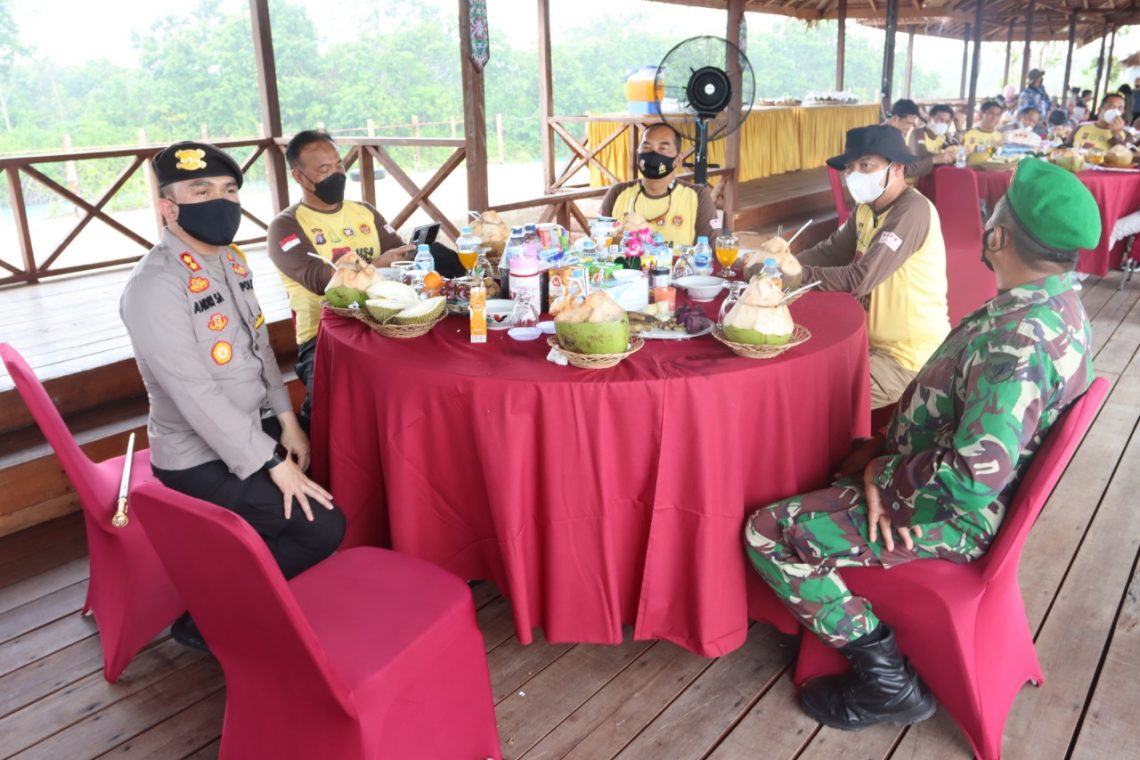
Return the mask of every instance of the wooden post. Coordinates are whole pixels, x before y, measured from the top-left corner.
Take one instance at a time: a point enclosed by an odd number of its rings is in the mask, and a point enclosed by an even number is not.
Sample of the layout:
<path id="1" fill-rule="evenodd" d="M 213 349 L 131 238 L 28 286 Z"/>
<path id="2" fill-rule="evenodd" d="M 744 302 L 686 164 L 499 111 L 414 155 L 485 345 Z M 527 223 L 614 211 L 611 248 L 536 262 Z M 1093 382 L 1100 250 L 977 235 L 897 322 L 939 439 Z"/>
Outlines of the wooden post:
<path id="1" fill-rule="evenodd" d="M 376 136 L 374 119 L 368 118 L 366 122 L 366 133 L 369 138 L 373 138 Z"/>
<path id="2" fill-rule="evenodd" d="M 1101 77 L 1104 69 L 1105 47 L 1108 31 L 1108 26 L 1106 22 L 1101 42 L 1101 47 L 1097 65 L 1093 102 L 1090 106 L 1089 110 L 1099 112 L 1100 96 L 1100 89 Z"/>
<path id="3" fill-rule="evenodd" d="M 467 170 L 467 200 L 469 210 L 483 211 L 488 207 L 487 156 L 484 88 L 484 77 L 482 72 L 476 70 L 471 61 L 470 32 L 470 0 L 458 0 L 461 78 L 464 97 L 464 123 Z"/>
<path id="4" fill-rule="evenodd" d="M 449 116 L 450 129 L 450 133 L 451 139 L 457 139 L 457 122 L 454 116 Z"/>
<path id="5" fill-rule="evenodd" d="M 361 145 L 359 149 L 358 160 L 358 169 L 360 173 L 361 196 L 363 201 L 373 206 L 376 205 L 375 171 L 373 155 L 367 146 Z"/>
<path id="6" fill-rule="evenodd" d="M 886 13 L 885 39 L 883 59 L 881 93 L 880 91 L 881 109 L 884 114 L 890 110 L 891 102 L 896 30 L 898 17 L 898 0 L 887 0 Z"/>
<path id="7" fill-rule="evenodd" d="M 1028 10 L 1026 16 L 1026 34 L 1019 91 L 1024 90 L 1027 85 L 1027 81 L 1028 73 L 1030 69 L 1031 52 L 1031 41 L 1033 36 L 1036 4 L 1036 0 L 1029 0 Z"/>
<path id="8" fill-rule="evenodd" d="M 915 36 L 914 26 L 908 27 L 908 44 L 905 69 L 904 97 L 911 98 L 911 91 L 913 67 L 913 51 Z"/>
<path id="9" fill-rule="evenodd" d="M 282 136 L 282 124 L 281 120 L 268 0 L 250 0 L 251 22 L 258 78 L 260 112 L 264 138 L 271 141 Z M 274 211 L 278 213 L 289 205 L 287 174 L 283 153 L 273 144 L 265 150 L 267 178 Z"/>
<path id="10" fill-rule="evenodd" d="M 722 185 L 722 194 L 723 228 L 730 229 L 735 228 L 735 210 L 739 189 L 739 181 L 738 174 L 740 163 L 741 129 L 736 129 L 726 137 L 725 168 L 733 169 L 731 175 L 722 176 L 719 180 Z M 745 0 L 730 0 L 727 4 L 726 39 L 734 45 L 740 46 L 740 29 L 744 14 Z M 742 70 L 737 56 L 731 54 L 725 63 L 732 87 L 732 101 L 729 109 L 737 109 L 742 107 L 741 92 Z"/>
<path id="11" fill-rule="evenodd" d="M 11 209 L 18 243 L 21 251 L 24 269 L 27 276 L 27 282 L 33 283 L 38 280 L 37 266 L 35 261 L 34 250 L 18 166 L 13 164 L 6 168 L 8 187 L 8 198 Z"/>
<path id="12" fill-rule="evenodd" d="M 965 99 L 969 56 L 969 44 L 972 33 L 972 29 L 971 24 L 967 23 L 964 30 L 962 63 L 961 68 L 960 94 L 959 99 Z"/>
<path id="13" fill-rule="evenodd" d="M 550 193 L 554 191 L 555 173 L 555 157 L 554 134 L 549 124 L 549 120 L 553 115 L 553 100 L 551 44 L 549 13 L 549 0 L 537 0 L 538 36 L 537 42 L 538 46 L 539 119 L 544 187 L 544 193 Z"/>
<path id="14" fill-rule="evenodd" d="M 836 70 L 836 90 L 841 92 L 844 88 L 845 48 L 846 35 L 845 30 L 847 11 L 847 0 L 838 0 L 838 20 Z"/>
<path id="15" fill-rule="evenodd" d="M 411 127 L 413 140 L 420 137 L 418 117 L 414 114 L 411 117 Z M 418 146 L 412 145 L 413 161 L 413 167 L 417 172 L 420 168 L 420 150 Z"/>
<path id="16" fill-rule="evenodd" d="M 973 24 L 974 39 L 973 54 L 973 62 L 970 75 L 969 96 L 967 104 L 966 124 L 968 129 L 972 126 L 976 101 L 977 87 L 980 66 L 984 5 L 983 0 L 975 0 L 975 18 Z"/>
<path id="17" fill-rule="evenodd" d="M 146 180 L 148 191 L 148 198 L 155 218 L 156 228 L 160 236 L 165 225 L 165 221 L 158 209 L 157 200 L 159 196 L 159 189 L 156 176 L 153 170 L 152 162 L 149 159 L 144 162 L 143 171 Z M 138 143 L 140 147 L 146 147 L 147 141 L 145 128 L 140 127 L 138 130 Z"/>
<path id="18" fill-rule="evenodd" d="M 1060 107 L 1064 108 L 1069 95 L 1070 83 L 1070 78 L 1076 37 L 1077 25 L 1077 17 L 1075 12 L 1070 14 L 1069 19 L 1068 44 L 1063 83 L 1063 90 L 1060 103 Z"/>
<path id="19" fill-rule="evenodd" d="M 1116 90 L 1111 84 L 1113 69 L 1113 63 L 1116 28 L 1115 23 L 1112 28 L 1111 39 L 1106 61 L 1105 88 L 1106 93 Z"/>
<path id="20" fill-rule="evenodd" d="M 1007 44 L 1003 80 L 1003 86 L 1009 83 L 1013 35 L 1015 22 L 1012 18 L 1008 23 L 1007 40 Z"/>
<path id="21" fill-rule="evenodd" d="M 503 118 L 501 113 L 497 113 L 495 118 L 496 126 L 497 152 L 498 163 L 502 165 L 505 161 L 504 156 L 504 141 Z"/>

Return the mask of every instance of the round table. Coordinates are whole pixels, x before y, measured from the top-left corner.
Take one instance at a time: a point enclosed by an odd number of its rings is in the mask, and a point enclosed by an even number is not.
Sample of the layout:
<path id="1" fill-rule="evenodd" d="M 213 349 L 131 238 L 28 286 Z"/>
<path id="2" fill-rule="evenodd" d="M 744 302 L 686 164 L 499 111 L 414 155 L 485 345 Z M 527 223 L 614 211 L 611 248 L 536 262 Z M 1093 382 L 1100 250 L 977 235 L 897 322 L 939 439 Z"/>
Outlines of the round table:
<path id="1" fill-rule="evenodd" d="M 548 363 L 546 340 L 519 343 L 494 330 L 485 345 L 470 344 L 466 318 L 448 318 L 425 337 L 409 340 L 383 339 L 362 323 L 326 312 L 321 323 L 313 383 L 313 475 L 328 486 L 349 521 L 345 545 L 385 545 L 435 562 L 465 578 L 492 579 L 511 601 L 519 641 L 526 644 L 539 625 L 550 642 L 620 643 L 623 624 L 631 624 L 638 639 L 667 639 L 704 656 L 720 656 L 743 644 L 748 624 L 748 584 L 763 584 L 747 566 L 740 536 L 745 512 L 794 493 L 823 486 L 856 437 L 869 430 L 869 366 L 864 310 L 846 294 L 810 293 L 790 307 L 795 320 L 812 331 L 813 339 L 770 361 L 736 357 L 709 336 L 685 341 L 653 341 L 613 369 L 583 370 Z"/>

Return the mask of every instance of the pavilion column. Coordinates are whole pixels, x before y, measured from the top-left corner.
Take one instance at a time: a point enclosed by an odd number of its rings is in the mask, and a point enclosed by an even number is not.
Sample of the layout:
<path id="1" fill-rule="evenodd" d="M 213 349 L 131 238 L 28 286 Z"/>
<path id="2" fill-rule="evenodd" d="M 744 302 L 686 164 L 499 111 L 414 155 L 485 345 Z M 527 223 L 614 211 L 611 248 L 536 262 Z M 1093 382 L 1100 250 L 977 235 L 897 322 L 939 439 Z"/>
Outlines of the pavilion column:
<path id="1" fill-rule="evenodd" d="M 724 228 L 734 228 L 735 224 L 734 217 L 739 185 L 738 173 L 740 161 L 741 129 L 736 129 L 726 137 L 725 167 L 733 169 L 730 176 L 721 178 L 721 182 L 725 183 L 721 194 Z M 741 43 L 740 33 L 744 15 L 745 0 L 729 0 L 727 7 L 726 39 L 738 48 Z M 726 71 L 729 76 L 732 88 L 730 109 L 738 109 L 742 107 L 742 71 L 739 58 L 730 54 L 726 64 Z"/>
<path id="2" fill-rule="evenodd" d="M 913 51 L 915 36 L 914 26 L 908 27 L 908 44 L 905 68 L 904 97 L 908 98 L 912 97 L 911 91 L 913 68 Z"/>
<path id="3" fill-rule="evenodd" d="M 487 155 L 484 86 L 484 73 L 476 68 L 471 59 L 470 26 L 470 0 L 458 0 L 461 70 L 461 80 L 464 97 L 464 126 L 467 172 L 467 201 L 469 210 L 481 211 L 488 208 Z"/>
<path id="4" fill-rule="evenodd" d="M 282 129 L 268 0 L 250 0 L 251 21 L 259 88 L 259 103 L 263 138 L 269 140 L 282 137 Z M 273 144 L 265 151 L 268 185 L 275 215 L 289 206 L 288 180 L 283 152 Z"/>
<path id="5" fill-rule="evenodd" d="M 966 87 L 969 56 L 969 44 L 972 34 L 972 28 L 971 24 L 967 23 L 964 30 L 962 63 L 961 68 L 960 94 L 958 99 L 963 100 L 966 98 Z"/>
<path id="6" fill-rule="evenodd" d="M 1102 36 L 1101 45 L 1097 66 L 1094 88 L 1094 96 L 1092 104 L 1090 104 L 1090 111 L 1094 110 L 1099 111 L 1101 77 L 1104 71 L 1105 47 L 1108 34 L 1108 26 L 1106 22 Z"/>
<path id="7" fill-rule="evenodd" d="M 838 18 L 836 72 L 836 90 L 841 92 L 844 88 L 845 50 L 846 35 L 845 32 L 847 13 L 847 0 L 838 0 Z"/>
<path id="8" fill-rule="evenodd" d="M 548 121 L 553 115 L 553 95 L 549 12 L 549 0 L 537 0 L 538 20 L 539 92 L 539 110 L 544 188 L 544 195 L 552 192 L 555 179 L 555 149 L 553 133 Z"/>
<path id="9" fill-rule="evenodd" d="M 1105 87 L 1105 93 L 1111 92 L 1115 89 L 1111 84 L 1113 69 L 1113 63 L 1116 29 L 1115 23 L 1112 28 L 1111 38 L 1106 62 Z"/>
<path id="10" fill-rule="evenodd" d="M 975 0 L 975 18 L 973 24 L 974 43 L 973 50 L 973 60 L 970 77 L 969 94 L 967 106 L 966 123 L 967 129 L 972 127 L 976 101 L 977 85 L 980 67 L 982 32 L 983 34 L 983 21 L 984 5 L 983 0 Z"/>
<path id="11" fill-rule="evenodd" d="M 1009 84 L 1012 45 L 1015 21 L 1012 19 L 1008 22 L 1007 43 L 1004 69 L 1003 80 L 1003 86 Z"/>
<path id="12" fill-rule="evenodd" d="M 881 106 L 884 114 L 889 111 L 891 104 L 892 86 L 895 45 L 895 35 L 897 30 L 898 10 L 898 0 L 887 0 L 886 11 L 886 19 L 884 52 L 882 74 L 881 99 Z"/>
<path id="13" fill-rule="evenodd" d="M 1077 27 L 1077 17 L 1075 12 L 1070 14 L 1069 19 L 1068 44 L 1063 83 L 1063 90 L 1061 94 L 1060 106 L 1064 108 L 1070 87 L 1070 80 Z"/>
<path id="14" fill-rule="evenodd" d="M 1036 4 L 1036 0 L 1029 0 L 1028 10 L 1026 17 L 1026 34 L 1022 65 L 1022 70 L 1019 90 L 1024 90 L 1027 85 L 1027 79 L 1030 68 L 1031 50 L 1031 42 L 1033 36 Z"/>

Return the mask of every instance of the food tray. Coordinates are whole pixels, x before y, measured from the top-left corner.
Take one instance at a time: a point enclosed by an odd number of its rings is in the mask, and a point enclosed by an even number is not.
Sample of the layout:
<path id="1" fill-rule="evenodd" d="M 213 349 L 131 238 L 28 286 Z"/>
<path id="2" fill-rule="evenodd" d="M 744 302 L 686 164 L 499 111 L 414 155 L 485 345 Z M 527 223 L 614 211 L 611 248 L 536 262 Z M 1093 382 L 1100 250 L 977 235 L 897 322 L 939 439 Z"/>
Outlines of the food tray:
<path id="1" fill-rule="evenodd" d="M 718 324 L 711 333 L 715 339 L 725 345 L 737 355 L 745 358 L 756 359 L 769 359 L 774 358 L 794 347 L 802 344 L 811 338 L 811 332 L 799 325 L 795 325 L 792 336 L 788 343 L 781 345 L 757 345 L 737 343 L 726 339 L 721 328 Z"/>
<path id="2" fill-rule="evenodd" d="M 627 357 L 641 349 L 644 345 L 644 340 L 639 336 L 631 335 L 627 351 L 622 353 L 608 354 L 583 354 L 570 351 L 562 347 L 555 335 L 547 338 L 548 345 L 557 349 L 566 356 L 572 366 L 585 369 L 601 369 L 615 366 Z"/>

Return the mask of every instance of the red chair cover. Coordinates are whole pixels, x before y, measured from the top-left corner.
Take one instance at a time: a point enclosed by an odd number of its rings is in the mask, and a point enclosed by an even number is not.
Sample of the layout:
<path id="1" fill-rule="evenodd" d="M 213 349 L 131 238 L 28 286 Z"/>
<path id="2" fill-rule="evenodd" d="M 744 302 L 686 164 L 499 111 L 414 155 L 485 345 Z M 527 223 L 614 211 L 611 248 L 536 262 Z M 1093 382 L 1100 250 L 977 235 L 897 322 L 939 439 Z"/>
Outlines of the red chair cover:
<path id="1" fill-rule="evenodd" d="M 957 564 L 942 560 L 921 560 L 887 570 L 879 568 L 842 569 L 841 574 L 854 594 L 869 598 L 876 614 L 894 628 L 902 650 L 969 739 L 976 756 L 984 760 L 1000 759 L 1002 735 L 1007 714 L 1021 686 L 1028 680 L 1040 685 L 1043 680 L 1017 579 L 1019 560 L 1028 533 L 1108 393 L 1108 381 L 1097 377 L 1083 396 L 1075 401 L 1051 429 L 1024 476 L 1001 529 L 988 554 L 970 564 Z M 800 685 L 817 676 L 845 671 L 847 664 L 838 651 L 823 644 L 818 637 L 806 633 L 802 638 L 794 681 Z"/>
<path id="2" fill-rule="evenodd" d="M 838 216 L 838 226 L 842 226 L 853 210 L 848 203 L 845 193 L 845 189 L 842 174 L 828 165 L 827 170 L 833 198 Z"/>
<path id="3" fill-rule="evenodd" d="M 997 292 L 995 274 L 981 262 L 983 228 L 979 211 L 977 173 L 972 170 L 953 167 L 939 167 L 933 174 L 935 204 L 939 214 L 946 252 L 948 289 L 947 294 L 949 320 L 952 327 L 957 326 L 963 317 L 980 307 L 995 296 Z"/>
<path id="4" fill-rule="evenodd" d="M 262 540 L 244 520 L 225 509 L 148 483 L 140 485 L 132 497 L 134 507 L 207 642 L 226 673 L 227 699 L 220 754 L 221 758 L 472 758 L 501 757 L 488 670 L 470 591 L 462 580 L 426 561 L 370 546 L 341 551 L 287 583 Z"/>
<path id="5" fill-rule="evenodd" d="M 134 655 L 185 609 L 142 528 L 133 519 L 122 529 L 112 527 L 124 457 L 120 456 L 98 463 L 92 462 L 79 447 L 47 393 L 26 362 L 12 346 L 0 342 L 0 356 L 33 417 L 54 451 L 80 499 L 84 515 L 90 562 L 90 577 L 84 612 L 92 611 L 99 629 L 104 658 L 104 678 L 114 682 Z M 154 479 L 149 463 L 149 451 L 145 449 L 135 451 L 132 467 L 132 484 Z"/>

